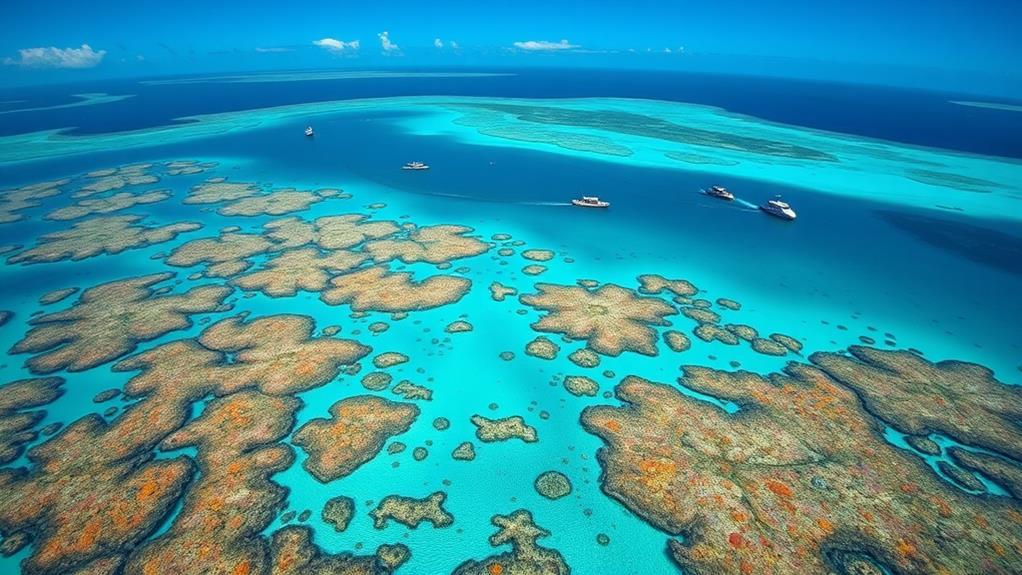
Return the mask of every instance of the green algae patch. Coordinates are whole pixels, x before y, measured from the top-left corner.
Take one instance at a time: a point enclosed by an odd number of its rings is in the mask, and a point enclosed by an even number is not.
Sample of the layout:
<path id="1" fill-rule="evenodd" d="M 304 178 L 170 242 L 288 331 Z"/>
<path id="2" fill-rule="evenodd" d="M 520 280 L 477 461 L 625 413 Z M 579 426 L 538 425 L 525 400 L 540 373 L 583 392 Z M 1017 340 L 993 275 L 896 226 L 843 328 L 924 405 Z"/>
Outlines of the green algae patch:
<path id="1" fill-rule="evenodd" d="M 548 499 L 555 500 L 568 495 L 572 492 L 572 485 L 569 479 L 563 474 L 557 471 L 550 470 L 541 474 L 534 480 L 534 487 L 539 494 Z"/>
<path id="2" fill-rule="evenodd" d="M 370 514 L 374 522 L 374 529 L 385 529 L 389 521 L 393 520 L 411 529 L 417 528 L 420 524 L 425 522 L 429 523 L 435 528 L 442 528 L 450 526 L 454 521 L 454 516 L 445 510 L 443 505 L 446 500 L 446 493 L 442 491 L 437 491 L 422 499 L 397 495 L 387 495 Z"/>

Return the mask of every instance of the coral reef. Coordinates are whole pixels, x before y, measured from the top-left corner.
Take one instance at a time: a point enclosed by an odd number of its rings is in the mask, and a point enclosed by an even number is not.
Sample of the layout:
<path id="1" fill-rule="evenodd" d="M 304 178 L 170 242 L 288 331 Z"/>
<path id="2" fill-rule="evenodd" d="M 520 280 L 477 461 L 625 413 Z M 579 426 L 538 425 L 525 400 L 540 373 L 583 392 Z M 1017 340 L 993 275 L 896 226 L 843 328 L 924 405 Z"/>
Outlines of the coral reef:
<path id="1" fill-rule="evenodd" d="M 165 262 L 171 266 L 188 267 L 200 264 L 207 264 L 205 275 L 209 277 L 228 277 L 243 272 L 251 265 L 250 258 L 265 253 L 274 247 L 268 240 L 259 235 L 234 232 L 223 232 L 217 237 L 192 240 L 175 248 Z"/>
<path id="2" fill-rule="evenodd" d="M 717 305 L 723 308 L 728 309 L 733 311 L 737 311 L 741 309 L 741 304 L 734 300 L 726 298 L 717 298 L 716 301 Z"/>
<path id="3" fill-rule="evenodd" d="M 406 400 L 419 400 L 430 401 L 432 398 L 432 391 L 428 388 L 413 383 L 407 380 L 403 380 L 396 385 L 392 390 L 393 393 L 401 396 Z"/>
<path id="4" fill-rule="evenodd" d="M 380 391 L 386 389 L 391 383 L 393 379 L 391 375 L 384 372 L 377 371 L 366 374 L 361 380 L 361 384 L 367 389 L 374 391 Z"/>
<path id="5" fill-rule="evenodd" d="M 372 361 L 374 366 L 380 369 L 385 369 L 397 365 L 405 363 L 409 361 L 409 357 L 403 353 L 397 352 L 384 352 L 375 356 Z"/>
<path id="6" fill-rule="evenodd" d="M 689 572 L 778 573 L 811 573 L 848 572 L 853 556 L 856 572 L 1010 572 L 1022 557 L 1022 515 L 1014 502 L 975 498 L 946 484 L 916 457 L 884 441 L 883 426 L 862 405 L 849 383 L 866 390 L 870 380 L 888 392 L 898 377 L 922 375 L 947 383 L 950 378 L 973 378 L 978 383 L 989 382 L 989 374 L 957 365 L 937 367 L 890 352 L 870 352 L 870 361 L 908 371 L 901 373 L 830 353 L 816 359 L 844 377 L 841 384 L 816 367 L 790 363 L 784 373 L 765 378 L 746 372 L 731 373 L 686 366 L 683 383 L 690 389 L 744 406 L 733 415 L 670 387 L 629 376 L 614 390 L 623 407 L 596 406 L 585 409 L 581 419 L 586 430 L 600 437 L 606 445 L 598 452 L 604 491 L 670 535 L 685 535 L 684 541 L 669 540 L 669 552 L 682 568 Z M 980 394 L 946 396 L 943 414 L 956 413 Z M 913 413 L 925 412 L 926 395 L 938 393 L 920 387 Z M 974 426 L 999 427 L 991 412 L 982 412 Z M 970 437 L 988 437 L 974 430 Z M 995 531 L 985 525 L 1003 526 Z"/>
<path id="7" fill-rule="evenodd" d="M 555 358 L 560 349 L 560 347 L 548 338 L 543 336 L 539 336 L 528 343 L 525 348 L 525 354 L 542 359 L 551 360 Z"/>
<path id="8" fill-rule="evenodd" d="M 471 441 L 465 441 L 457 445 L 451 453 L 451 457 L 460 461 L 471 461 L 476 458 L 476 449 Z"/>
<path id="9" fill-rule="evenodd" d="M 506 441 L 513 438 L 517 438 L 529 443 L 538 441 L 538 435 L 535 429 L 527 424 L 521 416 L 513 416 L 497 419 L 492 419 L 476 414 L 471 417 L 471 423 L 477 427 L 476 437 L 484 442 Z"/>
<path id="10" fill-rule="evenodd" d="M 366 242 L 365 249 L 374 260 L 381 263 L 397 259 L 407 264 L 419 262 L 438 264 L 462 258 L 474 256 L 484 253 L 490 248 L 489 244 L 465 235 L 473 231 L 472 228 L 453 225 L 438 225 L 423 227 L 410 226 L 405 232 L 407 237 L 394 237 Z"/>
<path id="11" fill-rule="evenodd" d="M 570 494 L 572 490 L 572 486 L 570 480 L 563 474 L 557 471 L 550 470 L 542 473 L 535 479 L 534 486 L 537 492 L 544 497 L 548 499 L 558 499 Z"/>
<path id="12" fill-rule="evenodd" d="M 224 216 L 238 216 L 251 217 L 263 215 L 277 216 L 307 209 L 312 205 L 325 199 L 314 192 L 289 189 L 275 190 L 268 193 L 253 195 L 238 199 L 220 208 L 217 212 Z"/>
<path id="13" fill-rule="evenodd" d="M 530 511 L 520 509 L 508 515 L 494 515 L 490 520 L 499 530 L 488 539 L 493 548 L 510 543 L 512 550 L 477 561 L 471 560 L 465 561 L 456 568 L 452 575 L 530 575 L 566 575 L 571 571 L 560 554 L 555 550 L 538 545 L 537 540 L 551 534 L 535 524 Z"/>
<path id="14" fill-rule="evenodd" d="M 490 290 L 491 296 L 494 301 L 504 301 L 505 297 L 509 295 L 517 295 L 517 289 L 515 288 L 503 285 L 498 282 L 492 282 L 489 288 Z"/>
<path id="15" fill-rule="evenodd" d="M 529 265 L 522 268 L 522 272 L 527 275 L 534 276 L 539 275 L 545 272 L 548 268 L 542 265 Z"/>
<path id="16" fill-rule="evenodd" d="M 66 185 L 71 181 L 68 179 L 57 180 L 27 185 L 16 189 L 3 191 L 0 195 L 0 224 L 12 223 L 24 219 L 24 215 L 19 212 L 29 208 L 38 207 L 44 199 L 58 195 L 62 192 L 61 187 Z"/>
<path id="17" fill-rule="evenodd" d="M 656 355 L 656 333 L 648 326 L 664 324 L 664 316 L 677 313 L 675 309 L 660 299 L 637 296 L 634 291 L 611 284 L 592 290 L 581 287 L 546 284 L 536 284 L 537 294 L 520 295 L 520 302 L 548 313 L 531 326 L 535 331 L 561 333 L 575 339 L 588 339 L 588 347 L 596 352 L 615 357 L 624 351 L 632 351 L 647 355 Z"/>
<path id="18" fill-rule="evenodd" d="M 193 231 L 202 228 L 201 224 L 193 222 L 183 222 L 159 226 L 147 226 L 139 223 L 144 217 L 135 215 L 97 217 L 75 223 L 72 228 L 45 234 L 38 239 L 35 246 L 12 256 L 7 261 L 12 264 L 21 263 L 31 264 L 56 262 L 69 259 L 76 261 L 104 254 L 117 254 L 129 249 L 138 248 L 170 241 L 182 233 Z"/>
<path id="19" fill-rule="evenodd" d="M 434 308 L 456 302 L 467 293 L 471 285 L 471 281 L 460 277 L 441 275 L 431 276 L 416 284 L 411 278 L 411 274 L 406 272 L 390 273 L 385 267 L 375 266 L 333 278 L 330 282 L 330 286 L 321 293 L 322 300 L 332 305 L 350 304 L 353 311 L 374 311 L 393 312 L 410 311 Z"/>
<path id="20" fill-rule="evenodd" d="M 22 379 L 0 386 L 0 465 L 9 463 L 22 455 L 25 445 L 35 440 L 38 435 L 34 428 L 45 416 L 45 410 L 27 411 L 32 408 L 40 407 L 53 402 L 62 395 L 63 379 L 55 377 L 44 378 Z"/>
<path id="21" fill-rule="evenodd" d="M 315 478 L 324 483 L 346 476 L 371 459 L 382 449 L 386 440 L 393 436 L 406 432 L 419 414 L 419 409 L 413 404 L 399 403 L 373 396 L 356 396 L 336 402 L 329 409 L 330 419 L 313 419 L 301 427 L 292 437 L 292 443 L 305 451 L 309 455 L 303 465 Z"/>
<path id="22" fill-rule="evenodd" d="M 521 256 L 526 259 L 534 261 L 548 261 L 554 258 L 554 252 L 550 250 L 540 249 L 530 249 L 522 252 Z"/>
<path id="23" fill-rule="evenodd" d="M 207 181 L 192 188 L 182 203 L 189 204 L 211 204 L 229 201 L 233 201 L 252 196 L 259 193 L 259 188 L 254 184 L 229 182 L 216 178 Z"/>
<path id="24" fill-rule="evenodd" d="M 450 333 L 460 333 L 473 331 L 473 325 L 467 321 L 461 320 L 457 320 L 445 326 L 445 332 Z"/>
<path id="25" fill-rule="evenodd" d="M 329 499 L 325 504 L 321 515 L 323 522 L 333 526 L 336 532 L 343 532 L 348 526 L 355 511 L 355 501 L 349 497 L 343 496 L 339 496 Z"/>
<path id="26" fill-rule="evenodd" d="M 370 512 L 376 529 L 382 529 L 386 527 L 389 520 L 393 520 L 411 529 L 416 529 L 421 522 L 430 522 L 434 528 L 442 528 L 451 525 L 454 521 L 454 517 L 442 507 L 446 499 L 446 492 L 438 491 L 426 497 L 421 499 L 396 495 L 389 495 L 383 499 L 375 509 Z"/>
<path id="27" fill-rule="evenodd" d="M 600 363 L 600 355 L 587 348 L 580 348 L 569 354 L 568 359 L 577 366 L 585 368 L 592 368 L 597 367 Z"/>
<path id="28" fill-rule="evenodd" d="M 152 340 L 170 332 L 192 326 L 189 315 L 219 310 L 232 289 L 222 286 L 199 286 L 182 293 L 157 295 L 155 285 L 174 277 L 170 272 L 104 283 L 84 291 L 77 302 L 67 309 L 35 317 L 29 322 L 32 327 L 10 352 L 39 354 L 26 361 L 28 366 L 34 373 L 51 373 L 58 370 L 80 371 L 94 367 L 130 352 L 141 342 Z"/>
<path id="29" fill-rule="evenodd" d="M 676 296 L 687 297 L 695 295 L 698 291 L 696 287 L 686 280 L 682 279 L 670 280 L 662 276 L 653 274 L 647 274 L 637 277 L 640 284 L 638 291 L 644 294 L 659 294 L 666 290 Z"/>
<path id="30" fill-rule="evenodd" d="M 691 348 L 691 341 L 685 334 L 675 330 L 669 330 L 664 332 L 663 336 L 665 342 L 670 349 L 675 352 L 684 352 Z"/>
<path id="31" fill-rule="evenodd" d="M 752 340 L 751 345 L 752 349 L 758 353 L 766 355 L 777 356 L 784 356 L 789 352 L 788 348 L 773 340 L 758 337 Z"/>
<path id="32" fill-rule="evenodd" d="M 153 165 L 145 163 L 121 166 L 117 168 L 108 169 L 91 172 L 85 176 L 90 180 L 80 187 L 72 196 L 77 198 L 93 196 L 130 186 L 153 184 L 160 180 L 157 176 L 149 172 Z"/>
<path id="33" fill-rule="evenodd" d="M 269 259 L 261 269 L 237 276 L 232 279 L 231 284 L 247 291 L 260 291 L 271 297 L 293 297 L 299 290 L 317 292 L 322 291 L 331 277 L 337 274 L 352 270 L 364 261 L 365 255 L 347 251 L 334 251 L 323 253 L 313 248 L 301 248 L 282 252 Z"/>
<path id="34" fill-rule="evenodd" d="M 784 334 L 776 333 L 769 334 L 769 339 L 781 344 L 793 353 L 800 353 L 803 347 L 802 343 L 793 337 Z"/>
<path id="35" fill-rule="evenodd" d="M 74 287 L 64 288 L 52 290 L 42 295 L 39 299 L 39 305 L 48 305 L 59 302 L 78 292 L 80 288 Z"/>
<path id="36" fill-rule="evenodd" d="M 346 553 L 334 555 L 324 555 L 316 545 L 311 542 L 312 532 L 307 526 L 291 526 L 279 530 L 273 533 L 269 552 L 270 562 L 268 575 L 390 575 L 409 559 L 411 555 L 410 550 L 404 544 L 380 545 L 373 556 L 357 556 Z M 259 571 L 235 571 L 232 575 L 242 575 Z"/>
<path id="37" fill-rule="evenodd" d="M 365 241 L 382 238 L 397 233 L 401 229 L 392 221 L 366 221 L 368 216 L 360 214 L 346 214 L 344 215 L 321 217 L 311 222 L 293 217 L 273 221 L 264 225 L 267 237 L 285 247 L 296 247 L 308 244 L 315 244 L 324 249 L 333 250 L 351 248 Z"/>
<path id="38" fill-rule="evenodd" d="M 50 220 L 63 221 L 76 219 L 91 215 L 106 214 L 125 209 L 138 205 L 144 205 L 163 201 L 171 196 L 170 192 L 165 190 L 154 190 L 139 194 L 133 194 L 129 192 L 122 192 L 107 197 L 83 199 L 71 205 L 62 207 L 50 212 L 44 218 Z"/>
<path id="39" fill-rule="evenodd" d="M 594 380 L 586 376 L 578 376 L 570 375 L 564 377 L 564 386 L 567 391 L 576 396 L 586 396 L 595 397 L 599 390 L 599 384 Z"/>

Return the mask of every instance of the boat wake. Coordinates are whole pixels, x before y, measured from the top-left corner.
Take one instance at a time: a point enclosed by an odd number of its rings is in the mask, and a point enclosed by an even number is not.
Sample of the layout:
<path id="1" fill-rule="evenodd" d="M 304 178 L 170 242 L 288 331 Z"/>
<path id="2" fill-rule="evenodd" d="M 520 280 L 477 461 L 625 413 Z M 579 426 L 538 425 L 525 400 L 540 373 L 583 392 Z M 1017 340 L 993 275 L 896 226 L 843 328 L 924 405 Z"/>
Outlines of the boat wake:
<path id="1" fill-rule="evenodd" d="M 524 201 L 522 202 L 513 202 L 519 205 L 549 206 L 570 206 L 573 205 L 569 202 L 551 202 L 529 201 Z"/>
<path id="2" fill-rule="evenodd" d="M 750 202 L 746 201 L 736 197 L 734 201 L 738 205 L 758 211 L 758 206 Z"/>

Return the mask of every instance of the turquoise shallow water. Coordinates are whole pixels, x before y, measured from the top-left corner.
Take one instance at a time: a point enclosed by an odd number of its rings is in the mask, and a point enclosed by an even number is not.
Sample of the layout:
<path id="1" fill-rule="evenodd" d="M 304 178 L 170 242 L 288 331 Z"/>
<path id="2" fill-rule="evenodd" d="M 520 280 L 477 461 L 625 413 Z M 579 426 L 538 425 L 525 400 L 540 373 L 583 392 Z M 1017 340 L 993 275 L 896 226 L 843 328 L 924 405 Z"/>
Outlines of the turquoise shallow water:
<path id="1" fill-rule="evenodd" d="M 412 360 L 387 371 L 434 390 L 411 430 L 395 438 L 409 447 L 397 456 L 381 453 L 347 477 L 321 485 L 301 467 L 306 455 L 298 449 L 296 464 L 273 479 L 289 489 L 288 510 L 311 510 L 316 544 L 333 553 L 399 541 L 413 550 L 404 573 L 446 573 L 466 559 L 490 556 L 490 516 L 526 507 L 551 535 L 540 542 L 558 550 L 576 573 L 672 573 L 678 570 L 664 550 L 667 536 L 601 492 L 596 452 L 602 443 L 578 424 L 583 407 L 618 400 L 570 396 L 555 377 L 585 373 L 599 382 L 601 395 L 628 373 L 671 384 L 686 364 L 728 369 L 731 361 L 756 374 L 776 371 L 798 356 L 774 357 L 693 338 L 692 349 L 677 355 L 662 345 L 656 358 L 632 353 L 603 358 L 598 369 L 581 370 L 566 359 L 585 342 L 563 343 L 554 361 L 527 356 L 523 347 L 538 334 L 529 327 L 541 315 L 513 297 L 493 302 L 486 287 L 495 280 L 530 294 L 536 282 L 570 285 L 585 277 L 635 288 L 637 276 L 648 273 L 691 280 L 711 301 L 722 296 L 742 302 L 741 311 L 718 310 L 726 321 L 753 325 L 763 334 L 785 332 L 803 341 L 806 353 L 844 349 L 869 336 L 881 347 L 888 332 L 899 348 L 917 348 L 928 360 L 955 359 L 986 365 L 1003 383 L 1019 384 L 1022 303 L 1011 295 L 1022 289 L 1019 228 L 1022 169 L 1016 161 L 872 141 L 778 125 L 681 104 L 620 100 L 549 102 L 517 100 L 512 103 L 602 114 L 599 127 L 522 122 L 504 113 L 465 117 L 466 99 L 372 101 L 236 113 L 162 130 L 87 136 L 16 135 L 0 137 L 4 188 L 129 163 L 190 159 L 220 163 L 201 175 L 172 176 L 129 190 L 170 189 L 174 195 L 165 201 L 124 211 L 146 214 L 151 222 L 200 221 L 205 227 L 160 244 L 80 261 L 0 267 L 0 307 L 16 314 L 0 331 L 0 346 L 7 350 L 21 338 L 42 294 L 59 287 L 90 285 L 158 271 L 177 271 L 177 291 L 220 280 L 185 280 L 196 268 L 172 268 L 153 256 L 232 224 L 252 232 L 274 217 L 225 217 L 181 202 L 190 187 L 211 176 L 302 189 L 341 187 L 354 197 L 324 201 L 294 215 L 307 219 L 342 213 L 372 213 L 374 219 L 467 225 L 483 240 L 502 232 L 530 247 L 558 253 L 538 278 L 522 274 L 523 257 L 498 257 L 495 250 L 451 263 L 473 286 L 461 301 L 394 321 L 382 312 L 351 319 L 349 306 L 330 306 L 308 291 L 289 298 L 232 296 L 232 312 L 194 315 L 192 326 L 139 344 L 138 351 L 202 333 L 201 320 L 245 311 L 255 316 L 284 313 L 312 316 L 318 331 L 330 324 L 378 352 L 400 350 Z M 715 147 L 621 132 L 610 112 L 666 118 L 684 125 L 805 146 L 840 158 L 839 162 L 773 156 L 737 148 L 732 140 Z M 368 513 L 387 494 L 423 497 L 436 490 L 447 491 L 453 526 L 374 529 Z M 112 372 L 107 363 L 82 373 L 59 373 L 69 381 L 41 424 L 70 421 L 107 407 L 91 403 L 97 391 L 121 386 L 134 374 Z M 468 418 L 477 413 L 493 418 L 519 414 L 538 431 L 540 442 L 480 443 Z M 369 392 L 358 383 L 364 371 L 303 393 L 296 427 L 326 414 L 333 401 Z M 0 242 L 31 246 L 40 234 L 68 227 L 39 217 L 70 201 L 67 192 L 23 212 L 29 219 L 0 227 Z M 350 528 L 339 534 L 318 518 L 324 501 L 339 494 L 354 498 L 357 512 Z M 543 499 L 531 486 L 536 476 L 550 468 L 567 474 L 575 490 L 556 502 Z M 796 223 L 779 222 L 749 208 L 780 192 L 800 213 Z M 614 202 L 607 212 L 572 209 L 565 201 L 585 192 Z M 938 185 L 905 176 L 918 166 L 971 179 Z M 743 200 L 729 205 L 697 193 L 714 182 L 727 184 Z M 8 381 L 29 375 L 21 355 L 4 357 L 3 376 Z M 466 439 L 476 443 L 476 460 L 454 462 L 449 453 Z M 442 329 L 457 318 L 472 322 L 474 331 L 447 335 Z M 437 273 L 435 266 L 391 264 L 420 278 Z M 426 173 L 402 172 L 399 165 L 420 158 L 434 167 Z M 15 572 L 28 549 L 2 560 L 5 571 Z M 665 151 L 700 155 L 700 165 L 668 158 Z M 451 420 L 451 428 L 438 432 L 429 423 L 440 415 Z M 429 457 L 417 463 L 411 451 L 429 441 Z M 318 129 L 315 140 L 304 139 L 300 129 L 310 120 Z M 673 327 L 691 334 L 691 321 L 671 315 Z M 391 325 L 385 333 L 371 335 L 367 326 L 378 320 Z M 49 311 L 71 306 L 78 295 L 45 308 Z M 954 237 L 933 232 L 940 225 L 955 226 Z M 1008 494 L 984 477 L 994 498 Z M 909 450 L 897 433 L 889 429 L 888 440 Z M 597 533 L 610 535 L 610 545 L 596 545 Z M 505 350 L 516 353 L 512 361 L 498 359 Z M 511 103 L 473 99 L 471 105 Z M 631 155 L 607 154 L 624 146 Z M 278 517 L 265 533 L 282 527 Z"/>

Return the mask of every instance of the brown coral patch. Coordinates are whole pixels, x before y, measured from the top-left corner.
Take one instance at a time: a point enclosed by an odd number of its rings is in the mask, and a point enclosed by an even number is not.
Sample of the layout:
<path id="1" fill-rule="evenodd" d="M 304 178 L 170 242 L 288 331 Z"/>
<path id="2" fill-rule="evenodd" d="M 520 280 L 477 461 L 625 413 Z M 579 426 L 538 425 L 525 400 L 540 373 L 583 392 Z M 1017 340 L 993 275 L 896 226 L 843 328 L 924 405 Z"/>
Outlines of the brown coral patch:
<path id="1" fill-rule="evenodd" d="M 371 459 L 382 449 L 388 438 L 406 432 L 419 413 L 419 409 L 412 404 L 394 402 L 373 396 L 356 396 L 334 403 L 329 410 L 331 417 L 327 419 L 313 419 L 301 427 L 292 438 L 293 444 L 303 449 L 309 455 L 303 465 L 315 478 L 324 483 L 346 476 Z"/>
<path id="2" fill-rule="evenodd" d="M 285 247 L 296 247 L 308 244 L 315 244 L 324 249 L 330 250 L 351 248 L 365 241 L 387 237 L 401 230 L 393 221 L 367 221 L 368 216 L 361 214 L 346 214 L 342 215 L 322 217 L 310 222 L 294 217 L 273 221 L 264 225 L 267 237 Z"/>
<path id="3" fill-rule="evenodd" d="M 333 278 L 330 282 L 330 286 L 322 292 L 321 298 L 330 305 L 350 304 L 352 310 L 394 312 L 428 309 L 456 302 L 467 293 L 471 285 L 470 280 L 454 276 L 439 275 L 429 277 L 417 283 L 411 279 L 411 274 L 406 272 L 390 273 L 385 267 L 375 266 Z"/>
<path id="4" fill-rule="evenodd" d="M 82 371 L 114 359 L 135 349 L 138 343 L 151 340 L 176 330 L 184 329 L 192 325 L 189 315 L 219 310 L 232 289 L 222 286 L 199 286 L 179 294 L 157 295 L 155 285 L 174 277 L 170 272 L 105 283 L 84 291 L 77 302 L 67 309 L 33 318 L 29 323 L 33 326 L 12 348 L 11 352 L 40 354 L 27 360 L 28 367 L 35 373 L 51 373 L 62 369 Z"/>
<path id="5" fill-rule="evenodd" d="M 330 277 L 336 274 L 352 270 L 365 260 L 365 255 L 347 251 L 334 251 L 323 253 L 314 248 L 301 248 L 283 252 L 269 259 L 261 269 L 235 277 L 230 283 L 246 291 L 260 291 L 271 297 L 286 297 L 293 296 L 299 291 L 319 292 L 325 288 Z"/>
<path id="6" fill-rule="evenodd" d="M 282 189 L 263 194 L 254 195 L 236 200 L 220 208 L 217 212 L 224 216 L 239 216 L 250 217 L 264 215 L 278 216 L 307 209 L 314 204 L 325 200 L 322 196 L 310 191 L 301 191 L 290 189 Z"/>
<path id="7" fill-rule="evenodd" d="M 89 197 L 130 186 L 152 184 L 159 182 L 159 177 L 149 172 L 153 164 L 133 164 L 110 169 L 95 171 L 86 175 L 88 181 L 72 195 L 76 198 Z"/>
<path id="8" fill-rule="evenodd" d="M 62 192 L 61 187 L 66 185 L 71 181 L 68 179 L 57 180 L 27 185 L 16 189 L 3 191 L 0 195 L 0 224 L 10 223 L 25 219 L 20 212 L 26 209 L 39 206 L 44 199 L 58 195 Z"/>
<path id="9" fill-rule="evenodd" d="M 790 363 L 785 374 L 765 378 L 746 372 L 729 373 L 687 366 L 683 383 L 690 389 L 746 406 L 732 415 L 711 404 L 684 395 L 672 387 L 629 376 L 615 389 L 623 407 L 597 406 L 583 410 L 582 425 L 606 443 L 599 453 L 605 491 L 668 534 L 686 534 L 685 542 L 669 541 L 671 555 L 688 572 L 826 573 L 848 568 L 849 557 L 858 558 L 859 565 L 894 572 L 967 572 L 976 564 L 990 572 L 1009 571 L 1022 557 L 1016 544 L 1022 537 L 1022 525 L 1010 519 L 1016 504 L 972 497 L 943 482 L 918 458 L 884 441 L 883 426 L 861 407 L 858 395 L 817 368 Z M 870 378 L 871 366 L 851 371 L 844 363 L 858 360 L 837 357 L 820 359 L 855 382 Z M 1003 530 L 976 528 L 983 524 L 1004 526 Z M 951 370 L 958 377 L 976 371 Z"/>
<path id="10" fill-rule="evenodd" d="M 476 426 L 476 437 L 482 441 L 489 442 L 505 441 L 514 438 L 518 438 L 525 442 L 530 443 L 538 441 L 538 435 L 535 428 L 527 424 L 521 416 L 513 416 L 496 419 L 492 419 L 476 414 L 471 417 L 471 423 Z"/>
<path id="11" fill-rule="evenodd" d="M 531 326 L 535 331 L 561 333 L 575 339 L 588 339 L 588 347 L 594 351 L 607 355 L 616 356 L 625 350 L 650 355 L 656 355 L 656 333 L 650 326 L 663 324 L 665 316 L 677 313 L 675 309 L 660 299 L 639 296 L 633 291 L 611 284 L 592 290 L 581 287 L 549 284 L 536 284 L 537 294 L 527 294 L 520 297 L 521 303 L 549 313 Z"/>
<path id="12" fill-rule="evenodd" d="M 381 263 L 397 259 L 407 264 L 421 262 L 436 264 L 445 263 L 457 259 L 474 256 L 484 253 L 490 248 L 489 244 L 465 235 L 473 231 L 472 228 L 454 225 L 436 225 L 421 227 L 411 226 L 402 233 L 405 237 L 398 236 L 366 242 L 365 249 L 374 260 Z"/>
<path id="13" fill-rule="evenodd" d="M 217 237 L 192 240 L 175 248 L 165 262 L 171 266 L 188 267 L 205 263 L 207 267 L 205 274 L 210 277 L 228 277 L 245 271 L 251 264 L 250 258 L 266 253 L 274 248 L 273 244 L 260 235 L 234 232 L 224 232 Z"/>
<path id="14" fill-rule="evenodd" d="M 50 263 L 69 259 L 76 261 L 104 254 L 117 254 L 127 250 L 161 243 L 172 240 L 182 233 L 193 231 L 202 228 L 201 224 L 194 222 L 183 222 L 159 226 L 149 226 L 139 223 L 144 217 L 135 215 L 97 217 L 75 223 L 72 228 L 46 234 L 39 238 L 36 246 L 10 257 L 7 263 Z"/>
<path id="15" fill-rule="evenodd" d="M 511 545 L 511 551 L 499 554 L 479 560 L 468 560 L 459 565 L 454 571 L 454 575 L 486 575 L 519 574 L 568 575 L 570 569 L 558 551 L 538 545 L 537 539 L 549 536 L 549 532 L 534 523 L 531 513 L 523 509 L 507 515 L 494 515 L 490 520 L 499 530 L 489 538 L 490 545 L 497 547 L 507 544 Z"/>
<path id="16" fill-rule="evenodd" d="M 373 519 L 375 529 L 386 529 L 389 520 L 393 520 L 411 529 L 416 529 L 422 522 L 429 522 L 435 528 L 441 528 L 449 526 L 454 522 L 454 517 L 442 507 L 446 499 L 446 492 L 438 491 L 422 499 L 397 495 L 387 495 L 370 514 Z"/>
<path id="17" fill-rule="evenodd" d="M 138 205 L 144 205 L 163 201 L 171 196 L 170 192 L 165 190 L 153 190 L 139 194 L 135 194 L 128 192 L 122 192 L 107 197 L 83 199 L 71 205 L 59 208 L 46 215 L 44 219 L 62 221 L 77 219 L 91 215 L 106 214 L 125 209 Z"/>
<path id="18" fill-rule="evenodd" d="M 34 428 L 45 416 L 45 411 L 40 410 L 32 411 L 27 410 L 51 403 L 61 396 L 63 379 L 54 377 L 44 378 L 23 379 L 0 386 L 0 464 L 7 464 L 21 456 L 25 445 L 36 439 L 38 435 Z"/>
<path id="19" fill-rule="evenodd" d="M 687 297 L 694 295 L 698 292 L 697 288 L 692 284 L 686 280 L 680 279 L 671 280 L 659 275 L 653 274 L 646 274 L 638 277 L 640 285 L 638 291 L 645 294 L 659 294 L 666 290 L 676 296 Z"/>

